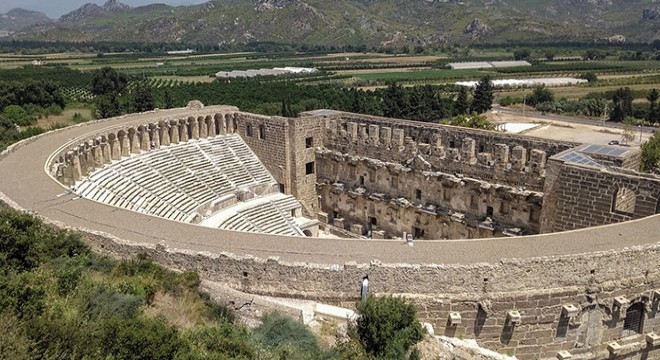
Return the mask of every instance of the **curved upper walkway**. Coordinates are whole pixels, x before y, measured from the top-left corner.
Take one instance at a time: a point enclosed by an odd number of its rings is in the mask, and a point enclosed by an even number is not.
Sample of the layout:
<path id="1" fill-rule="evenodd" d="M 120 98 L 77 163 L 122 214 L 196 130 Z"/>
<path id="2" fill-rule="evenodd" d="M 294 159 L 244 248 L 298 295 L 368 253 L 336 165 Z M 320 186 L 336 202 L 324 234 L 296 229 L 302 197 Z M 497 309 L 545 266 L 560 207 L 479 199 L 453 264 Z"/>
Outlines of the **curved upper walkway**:
<path id="1" fill-rule="evenodd" d="M 0 160 L 0 191 L 20 206 L 50 219 L 75 227 L 91 229 L 111 234 L 119 238 L 138 243 L 164 243 L 173 248 L 214 252 L 229 252 L 238 255 L 251 255 L 262 258 L 278 255 L 282 261 L 327 264 L 341 264 L 352 261 L 364 264 L 376 259 L 384 263 L 455 264 L 493 263 L 503 259 L 537 257 L 589 253 L 660 242 L 660 215 L 630 222 L 568 232 L 521 237 L 472 240 L 417 241 L 412 248 L 397 240 L 368 240 L 324 239 L 268 235 L 220 230 L 171 221 L 122 209 L 80 198 L 70 193 L 46 173 L 45 165 L 51 155 L 65 144 L 84 135 L 124 123 L 151 120 L 159 116 L 186 116 L 195 110 L 178 109 L 160 113 L 150 113 L 111 119 L 68 128 L 49 133 L 21 144 Z"/>

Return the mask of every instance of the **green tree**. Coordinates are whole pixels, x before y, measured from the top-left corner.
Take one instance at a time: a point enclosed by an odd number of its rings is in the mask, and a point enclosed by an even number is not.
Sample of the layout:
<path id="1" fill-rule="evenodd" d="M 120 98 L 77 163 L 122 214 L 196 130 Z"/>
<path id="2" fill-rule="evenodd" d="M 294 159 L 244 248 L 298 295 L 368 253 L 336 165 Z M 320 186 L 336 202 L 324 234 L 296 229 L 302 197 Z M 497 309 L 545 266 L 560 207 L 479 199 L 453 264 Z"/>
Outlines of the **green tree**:
<path id="1" fill-rule="evenodd" d="M 125 89 L 128 83 L 128 79 L 126 75 L 118 72 L 114 69 L 110 67 L 104 67 L 95 71 L 93 75 L 91 87 L 92 93 L 95 95 L 109 95 L 113 94 L 117 95 L 122 93 Z"/>
<path id="2" fill-rule="evenodd" d="M 174 107 L 174 101 L 172 97 L 172 95 L 169 89 L 165 89 L 164 94 L 164 106 L 166 109 L 170 109 Z"/>
<path id="3" fill-rule="evenodd" d="M 660 121 L 660 110 L 658 106 L 657 102 L 660 97 L 660 93 L 654 87 L 647 95 L 647 99 L 649 102 L 649 111 L 647 120 L 651 123 L 655 123 Z"/>
<path id="4" fill-rule="evenodd" d="M 531 53 L 529 49 L 519 49 L 514 51 L 514 59 L 518 61 L 523 60 L 529 60 L 531 56 Z"/>
<path id="5" fill-rule="evenodd" d="M 473 112 L 471 115 L 464 114 L 456 116 L 446 123 L 449 125 L 464 127 L 481 129 L 488 130 L 494 130 L 497 128 L 493 124 L 488 121 L 484 115 L 479 115 Z"/>
<path id="6" fill-rule="evenodd" d="M 617 122 L 622 122 L 625 118 L 633 115 L 633 109 L 632 107 L 633 97 L 631 89 L 628 87 L 617 89 L 612 96 L 612 108 L 610 114 L 610 120 Z"/>
<path id="7" fill-rule="evenodd" d="M 467 87 L 461 86 L 454 105 L 454 115 L 469 114 L 469 106 L 470 106 L 468 97 L 469 95 L 469 91 Z"/>
<path id="8" fill-rule="evenodd" d="M 367 300 L 358 302 L 356 306 L 359 315 L 356 326 L 359 338 L 367 353 L 377 357 L 391 359 L 402 358 L 410 348 L 423 339 L 425 330 L 416 318 L 416 311 L 413 305 L 407 304 L 404 299 L 392 297 L 378 298 L 371 296 Z"/>
<path id="9" fill-rule="evenodd" d="M 532 106 L 536 106 L 538 104 L 554 101 L 554 95 L 552 91 L 544 85 L 540 85 L 535 88 L 531 96 L 529 97 L 528 104 Z"/>
<path id="10" fill-rule="evenodd" d="M 121 115 L 121 108 L 117 94 L 110 94 L 108 95 L 103 95 L 99 96 L 95 99 L 97 111 L 97 118 L 101 118 L 100 119 L 113 117 Z"/>
<path id="11" fill-rule="evenodd" d="M 588 81 L 590 83 L 597 82 L 598 80 L 597 76 L 595 73 L 591 72 L 587 72 L 579 75 L 578 78 L 584 79 Z"/>
<path id="12" fill-rule="evenodd" d="M 490 76 L 486 75 L 480 80 L 476 86 L 474 93 L 472 104 L 472 110 L 480 114 L 485 112 L 491 109 L 494 97 L 493 92 L 494 91 L 492 82 Z"/>
<path id="13" fill-rule="evenodd" d="M 141 82 L 136 85 L 132 92 L 132 107 L 135 112 L 141 112 L 153 110 L 155 106 L 154 97 L 151 88 L 145 82 Z"/>
<path id="14" fill-rule="evenodd" d="M 10 105 L 5 107 L 2 113 L 2 117 L 13 124 L 20 126 L 25 126 L 29 125 L 33 120 L 25 110 L 21 106 L 17 105 Z"/>
<path id="15" fill-rule="evenodd" d="M 408 94 L 401 84 L 392 82 L 388 84 L 383 96 L 383 112 L 385 117 L 399 118 L 403 118 L 409 109 L 410 104 Z"/>
<path id="16" fill-rule="evenodd" d="M 660 132 L 655 132 L 649 139 L 648 141 L 641 145 L 642 153 L 641 170 L 647 172 L 660 173 Z"/>

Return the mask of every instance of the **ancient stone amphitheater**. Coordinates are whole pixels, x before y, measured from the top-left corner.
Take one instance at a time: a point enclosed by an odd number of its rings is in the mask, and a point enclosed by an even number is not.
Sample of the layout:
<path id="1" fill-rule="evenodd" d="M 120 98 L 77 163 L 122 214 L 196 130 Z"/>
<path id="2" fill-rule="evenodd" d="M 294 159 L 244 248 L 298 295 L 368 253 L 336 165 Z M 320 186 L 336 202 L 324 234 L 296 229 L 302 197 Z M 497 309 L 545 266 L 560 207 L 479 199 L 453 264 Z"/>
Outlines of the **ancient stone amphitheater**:
<path id="1" fill-rule="evenodd" d="M 553 358 L 588 358 L 645 359 L 660 356 L 660 321 L 656 318 L 660 301 L 660 201 L 660 177 L 637 173 L 640 151 L 631 148 L 587 145 L 324 110 L 307 112 L 296 118 L 267 117 L 241 112 L 236 107 L 191 105 L 186 108 L 151 112 L 97 121 L 54 131 L 14 145 L 0 156 L 0 198 L 2 205 L 34 212 L 58 227 L 78 230 L 96 250 L 123 257 L 145 252 L 167 267 L 198 271 L 202 277 L 246 293 L 309 299 L 351 307 L 359 297 L 361 280 L 368 275 L 371 293 L 404 295 L 417 306 L 422 320 L 432 323 L 437 334 L 477 339 L 480 345 L 524 359 Z"/>

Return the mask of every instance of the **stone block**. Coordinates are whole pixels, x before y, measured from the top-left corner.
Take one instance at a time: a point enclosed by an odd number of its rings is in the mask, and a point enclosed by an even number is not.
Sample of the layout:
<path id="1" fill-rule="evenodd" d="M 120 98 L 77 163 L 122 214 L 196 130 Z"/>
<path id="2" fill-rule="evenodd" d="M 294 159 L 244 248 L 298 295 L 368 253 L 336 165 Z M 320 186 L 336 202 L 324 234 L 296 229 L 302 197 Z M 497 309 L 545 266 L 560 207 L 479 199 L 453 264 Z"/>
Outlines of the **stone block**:
<path id="1" fill-rule="evenodd" d="M 616 355 L 620 353 L 622 349 L 622 347 L 618 342 L 614 341 L 607 344 L 607 349 L 611 354 Z"/>
<path id="2" fill-rule="evenodd" d="M 353 233 L 360 235 L 363 235 L 364 233 L 364 229 L 363 225 L 359 224 L 352 224 L 350 227 L 350 231 Z"/>
<path id="3" fill-rule="evenodd" d="M 516 310 L 511 310 L 507 312 L 507 322 L 511 325 L 516 326 L 521 325 L 521 314 Z"/>
<path id="4" fill-rule="evenodd" d="M 648 345 L 653 347 L 658 346 L 660 345 L 660 335 L 659 335 L 654 332 L 650 332 L 652 333 L 648 333 L 645 338 L 646 342 Z"/>
<path id="5" fill-rule="evenodd" d="M 562 306 L 562 315 L 569 318 L 572 318 L 578 315 L 579 311 L 579 310 L 575 305 L 571 304 L 567 304 Z"/>
<path id="6" fill-rule="evenodd" d="M 450 312 L 449 315 L 448 320 L 449 326 L 456 326 L 460 324 L 461 324 L 462 320 L 461 315 L 459 312 Z"/>
<path id="7" fill-rule="evenodd" d="M 568 360 L 573 358 L 572 354 L 568 351 L 564 350 L 557 352 L 557 359 L 560 360 Z"/>

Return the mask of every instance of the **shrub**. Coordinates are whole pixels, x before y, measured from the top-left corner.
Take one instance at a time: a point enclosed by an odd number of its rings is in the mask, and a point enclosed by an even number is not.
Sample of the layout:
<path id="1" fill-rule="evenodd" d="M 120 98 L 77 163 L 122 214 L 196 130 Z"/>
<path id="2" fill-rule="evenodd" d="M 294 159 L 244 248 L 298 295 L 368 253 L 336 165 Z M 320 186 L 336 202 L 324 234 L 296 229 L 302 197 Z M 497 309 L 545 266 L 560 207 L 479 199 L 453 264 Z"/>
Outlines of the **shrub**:
<path id="1" fill-rule="evenodd" d="M 416 318 L 416 311 L 413 305 L 406 303 L 404 299 L 391 297 L 377 298 L 371 296 L 365 301 L 357 302 L 357 310 L 360 315 L 357 321 L 357 331 L 360 341 L 368 353 L 378 357 L 384 357 L 388 359 L 395 359 L 404 357 L 406 352 L 423 338 L 425 331 L 422 326 Z"/>
<path id="2" fill-rule="evenodd" d="M 191 351 L 189 355 L 181 357 L 189 359 L 193 358 L 206 359 L 256 359 L 256 353 L 249 342 L 249 333 L 245 328 L 232 325 L 228 323 L 225 323 L 220 325 L 199 327 L 192 330 L 184 336 L 191 346 Z"/>
<path id="3" fill-rule="evenodd" d="M 294 358 L 302 358 L 297 356 L 302 352 L 310 354 L 315 354 L 319 353 L 319 347 L 316 339 L 309 329 L 302 324 L 280 313 L 274 312 L 262 316 L 262 324 L 254 330 L 254 336 L 256 340 L 267 348 L 277 348 L 280 352 L 292 349 L 296 349 L 296 354 L 288 354 Z"/>
<path id="4" fill-rule="evenodd" d="M 115 317 L 105 322 L 100 335 L 100 341 L 101 347 L 106 356 L 110 356 L 115 359 L 142 359 L 146 360 L 171 359 L 180 351 L 186 351 L 185 344 L 179 337 L 177 330 L 173 327 L 158 319 L 145 319 L 141 318 L 123 319 L 119 319 Z"/>
<path id="5" fill-rule="evenodd" d="M 641 170 L 648 172 L 660 173 L 660 132 L 655 132 L 651 138 L 646 142 L 642 146 L 642 155 Z"/>

